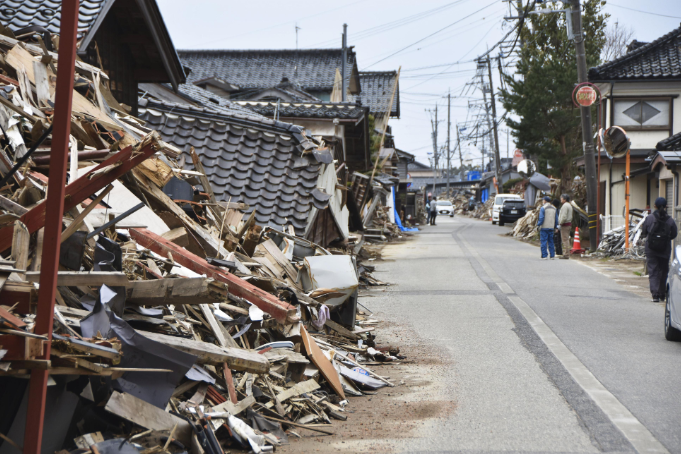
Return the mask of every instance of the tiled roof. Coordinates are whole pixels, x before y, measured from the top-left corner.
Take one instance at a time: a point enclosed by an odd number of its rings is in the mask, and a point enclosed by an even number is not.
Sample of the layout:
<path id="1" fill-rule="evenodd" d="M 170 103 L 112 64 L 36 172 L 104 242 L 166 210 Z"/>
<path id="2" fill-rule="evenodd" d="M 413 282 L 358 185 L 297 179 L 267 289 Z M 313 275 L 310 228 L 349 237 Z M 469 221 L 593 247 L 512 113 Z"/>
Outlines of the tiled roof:
<path id="1" fill-rule="evenodd" d="M 657 143 L 656 148 L 659 151 L 681 151 L 681 132 L 669 137 Z"/>
<path id="2" fill-rule="evenodd" d="M 200 157 L 217 199 L 222 201 L 245 202 L 250 206 L 249 213 L 255 208 L 257 224 L 280 227 L 291 223 L 299 236 L 304 233 L 312 206 L 322 210 L 328 206 L 329 195 L 319 190 L 317 186 L 321 165 L 318 159 L 324 159 L 324 152 L 320 153 L 316 144 L 302 134 L 302 128 L 285 123 L 264 118 L 254 113 L 249 116 L 236 113 L 230 115 L 222 114 L 210 109 L 141 99 L 139 116 L 160 133 L 163 139 L 176 145 L 186 153 L 192 145 Z M 191 159 L 187 154 L 184 161 L 191 164 Z M 188 169 L 193 166 L 186 164 Z"/>
<path id="3" fill-rule="evenodd" d="M 588 77 L 590 81 L 629 80 L 643 80 L 681 78 L 681 26 L 651 43 L 633 46 L 633 50 L 619 58 L 589 70 Z"/>
<path id="4" fill-rule="evenodd" d="M 371 114 L 384 113 L 388 110 L 393 89 L 397 75 L 396 71 L 377 71 L 375 72 L 360 72 L 359 74 L 362 90 L 359 95 L 352 97 L 352 99 L 361 101 L 362 105 L 369 107 Z M 391 110 L 391 116 L 395 117 L 399 117 L 400 113 L 399 92 L 399 82 Z"/>
<path id="5" fill-rule="evenodd" d="M 364 108 L 355 104 L 347 103 L 298 103 L 280 102 L 278 105 L 278 113 L 279 117 L 290 118 L 317 118 L 340 119 L 360 119 L 365 112 Z M 277 102 L 265 101 L 238 101 L 234 103 L 252 110 L 262 115 L 269 117 L 274 117 L 277 107 Z"/>
<path id="6" fill-rule="evenodd" d="M 179 50 L 178 54 L 186 66 L 190 67 L 192 71 L 188 78 L 192 81 L 214 76 L 245 89 L 259 89 L 275 87 L 285 78 L 298 85 L 307 91 L 323 90 L 332 91 L 336 69 L 342 66 L 342 49 L 308 49 L 306 50 Z M 356 74 L 356 57 L 354 51 L 349 50 L 347 59 L 348 67 L 346 76 L 349 80 L 354 72 Z"/>
<path id="7" fill-rule="evenodd" d="M 3 0 L 0 4 L 0 22 L 14 31 L 32 25 L 41 26 L 53 33 L 59 34 L 61 11 L 61 1 L 53 0 Z M 81 0 L 79 12 L 78 31 L 78 38 L 82 38 L 95 21 L 107 0 Z"/>

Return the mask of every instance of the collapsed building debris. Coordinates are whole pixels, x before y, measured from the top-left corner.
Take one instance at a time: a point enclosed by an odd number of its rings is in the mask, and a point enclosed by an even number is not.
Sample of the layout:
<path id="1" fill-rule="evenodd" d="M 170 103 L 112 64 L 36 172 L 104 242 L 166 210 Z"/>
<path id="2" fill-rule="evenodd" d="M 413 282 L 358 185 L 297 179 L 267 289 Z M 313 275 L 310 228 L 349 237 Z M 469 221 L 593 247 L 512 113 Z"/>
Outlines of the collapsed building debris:
<path id="1" fill-rule="evenodd" d="M 386 285 L 372 276 L 375 267 L 364 263 L 377 254 L 370 244 L 402 236 L 380 183 L 358 189 L 339 178 L 340 169 L 322 141 L 307 135 L 305 129 L 251 115 L 182 107 L 144 100 L 138 119 L 113 97 L 103 69 L 78 61 L 71 125 L 69 168 L 62 227 L 53 336 L 34 332 L 40 274 L 56 78 L 57 53 L 0 35 L 0 371 L 1 393 L 16 395 L 2 412 L 7 430 L 0 442 L 18 446 L 26 424 L 18 415 L 32 369 L 48 370 L 53 387 L 46 422 L 60 427 L 47 442 L 53 451 L 81 449 L 104 454 L 112 446 L 130 453 L 183 452 L 219 454 L 226 448 L 268 452 L 302 429 L 325 434 L 331 419 L 346 420 L 349 396 L 360 396 L 393 383 L 366 367 L 363 362 L 399 362 L 399 349 L 376 346 L 374 332 L 379 321 L 357 307 L 360 286 Z M 351 231 L 352 217 L 360 217 L 360 231 Z M 220 154 L 210 154 L 210 146 L 225 147 Z M 38 359 L 49 345 L 49 359 Z"/>
<path id="2" fill-rule="evenodd" d="M 632 209 L 632 216 L 629 227 L 629 251 L 626 250 L 626 239 L 625 226 L 621 226 L 604 232 L 598 247 L 596 254 L 603 257 L 613 257 L 631 259 L 645 259 L 645 238 L 642 238 L 642 227 L 645 220 L 648 215 L 647 211 L 639 212 Z"/>

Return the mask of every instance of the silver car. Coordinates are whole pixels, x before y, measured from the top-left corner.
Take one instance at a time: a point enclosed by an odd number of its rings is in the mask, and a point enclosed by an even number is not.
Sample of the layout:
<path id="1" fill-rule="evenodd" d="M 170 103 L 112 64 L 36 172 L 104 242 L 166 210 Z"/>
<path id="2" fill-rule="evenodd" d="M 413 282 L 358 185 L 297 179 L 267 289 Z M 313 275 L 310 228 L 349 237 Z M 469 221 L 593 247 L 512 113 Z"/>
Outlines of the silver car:
<path id="1" fill-rule="evenodd" d="M 681 244 L 675 248 L 675 257 L 670 268 L 668 279 L 668 287 L 665 311 L 665 338 L 670 341 L 681 341 L 681 263 L 679 259 L 681 256 Z"/>
<path id="2" fill-rule="evenodd" d="M 451 202 L 444 200 L 440 200 L 442 201 L 437 201 L 437 211 L 438 215 L 448 215 L 451 217 L 455 216 L 454 215 L 454 208 Z"/>

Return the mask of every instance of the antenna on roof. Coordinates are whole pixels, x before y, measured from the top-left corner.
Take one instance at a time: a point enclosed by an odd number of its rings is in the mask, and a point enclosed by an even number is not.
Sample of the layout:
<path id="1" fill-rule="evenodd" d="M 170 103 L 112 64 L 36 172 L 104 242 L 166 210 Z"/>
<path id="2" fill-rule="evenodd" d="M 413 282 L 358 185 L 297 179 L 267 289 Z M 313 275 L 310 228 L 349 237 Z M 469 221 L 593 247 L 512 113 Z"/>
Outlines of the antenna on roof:
<path id="1" fill-rule="evenodd" d="M 296 40 L 296 50 L 298 50 L 298 31 L 302 29 L 299 27 L 298 26 L 296 22 L 295 26 Z"/>

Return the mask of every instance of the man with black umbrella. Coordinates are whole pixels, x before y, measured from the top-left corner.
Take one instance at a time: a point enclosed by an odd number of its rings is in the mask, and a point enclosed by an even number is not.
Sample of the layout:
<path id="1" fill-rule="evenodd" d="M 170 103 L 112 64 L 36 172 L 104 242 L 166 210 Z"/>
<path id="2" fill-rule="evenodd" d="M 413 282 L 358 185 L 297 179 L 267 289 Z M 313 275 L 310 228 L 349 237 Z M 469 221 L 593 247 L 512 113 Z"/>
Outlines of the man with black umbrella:
<path id="1" fill-rule="evenodd" d="M 668 215 L 666 211 L 667 203 L 666 199 L 662 197 L 658 197 L 655 201 L 655 206 L 656 210 L 646 218 L 642 227 L 642 237 L 647 238 L 645 246 L 645 250 L 647 266 L 649 277 L 649 283 L 653 302 L 658 302 L 665 299 L 667 278 L 669 271 L 669 265 L 672 249 L 671 241 L 676 238 L 678 232 L 676 224 L 673 218 Z"/>

